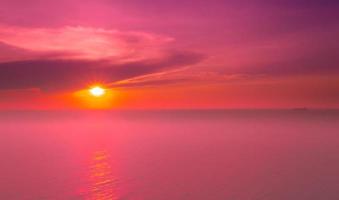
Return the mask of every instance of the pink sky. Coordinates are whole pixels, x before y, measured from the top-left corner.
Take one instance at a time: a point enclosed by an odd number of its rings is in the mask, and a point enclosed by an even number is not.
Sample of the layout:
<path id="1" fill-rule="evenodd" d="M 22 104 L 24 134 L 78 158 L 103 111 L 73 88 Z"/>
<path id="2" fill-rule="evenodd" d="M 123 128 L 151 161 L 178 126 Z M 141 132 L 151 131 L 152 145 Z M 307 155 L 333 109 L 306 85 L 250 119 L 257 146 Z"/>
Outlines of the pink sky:
<path id="1" fill-rule="evenodd" d="M 339 46 L 336 42 L 339 34 L 339 1 L 288 0 L 283 3 L 271 0 L 239 1 L 213 0 L 209 1 L 195 0 L 172 1 L 168 0 L 100 0 L 96 1 L 82 0 L 63 0 L 57 1 L 43 0 L 1 0 L 0 5 L 0 109 L 63 109 L 85 107 L 73 94 L 97 82 L 111 88 L 115 95 L 111 100 L 109 108 L 288 108 L 292 107 L 339 108 Z"/>

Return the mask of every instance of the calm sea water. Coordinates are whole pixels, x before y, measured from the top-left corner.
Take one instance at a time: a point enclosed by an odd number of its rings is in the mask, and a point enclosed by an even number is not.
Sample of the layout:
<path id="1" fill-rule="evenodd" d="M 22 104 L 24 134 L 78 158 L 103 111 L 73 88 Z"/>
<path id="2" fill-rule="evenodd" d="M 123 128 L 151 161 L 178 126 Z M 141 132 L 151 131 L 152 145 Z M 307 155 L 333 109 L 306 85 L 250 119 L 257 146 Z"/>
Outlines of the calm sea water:
<path id="1" fill-rule="evenodd" d="M 339 200 L 339 111 L 214 111 L 147 111 L 83 112 L 0 112 L 0 200 L 111 200 L 115 199 L 130 200 L 296 200 Z"/>

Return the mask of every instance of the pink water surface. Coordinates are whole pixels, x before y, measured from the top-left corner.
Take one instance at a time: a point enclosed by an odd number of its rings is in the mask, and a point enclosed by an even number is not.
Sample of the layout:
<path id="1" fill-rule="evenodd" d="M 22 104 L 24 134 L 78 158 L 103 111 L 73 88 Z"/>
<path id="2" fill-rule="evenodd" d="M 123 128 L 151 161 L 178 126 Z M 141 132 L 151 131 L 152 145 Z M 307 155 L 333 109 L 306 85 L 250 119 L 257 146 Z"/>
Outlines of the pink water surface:
<path id="1" fill-rule="evenodd" d="M 0 200 L 93 200 L 126 199 L 137 200 L 208 200 L 267 200 L 339 200 L 339 111 L 261 111 L 257 110 L 247 111 L 153 111 L 43 112 L 0 112 Z"/>

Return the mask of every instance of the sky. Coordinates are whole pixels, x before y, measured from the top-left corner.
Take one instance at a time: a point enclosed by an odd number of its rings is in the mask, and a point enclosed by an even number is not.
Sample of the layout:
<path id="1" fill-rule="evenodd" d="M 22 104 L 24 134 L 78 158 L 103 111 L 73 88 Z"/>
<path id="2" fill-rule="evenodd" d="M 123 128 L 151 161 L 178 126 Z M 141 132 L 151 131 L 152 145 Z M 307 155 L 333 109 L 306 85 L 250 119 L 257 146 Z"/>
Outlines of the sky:
<path id="1" fill-rule="evenodd" d="M 94 0 L 0 0 L 0 110 L 9 109 L 79 109 L 98 108 L 110 109 L 121 108 L 161 109 L 184 108 L 293 108 L 299 107 L 322 108 L 339 108 L 339 1 L 335 0 L 215 0 Z M 108 89 L 108 93 L 105 98 L 95 99 L 85 94 L 88 88 L 98 84 Z"/>

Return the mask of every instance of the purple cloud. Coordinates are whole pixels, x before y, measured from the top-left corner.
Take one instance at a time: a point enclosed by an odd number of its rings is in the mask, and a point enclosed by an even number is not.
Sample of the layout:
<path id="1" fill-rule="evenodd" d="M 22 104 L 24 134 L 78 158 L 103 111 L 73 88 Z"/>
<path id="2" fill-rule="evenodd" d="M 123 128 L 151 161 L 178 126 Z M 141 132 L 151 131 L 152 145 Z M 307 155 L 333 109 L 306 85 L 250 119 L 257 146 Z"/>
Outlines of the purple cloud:
<path id="1" fill-rule="evenodd" d="M 153 60 L 147 60 L 139 61 L 117 64 L 113 64 L 109 61 L 105 60 L 98 60 L 94 61 L 84 60 L 35 60 L 0 63 L 0 89 L 14 89 L 37 88 L 48 91 L 53 90 L 63 90 L 80 89 L 88 86 L 88 84 L 95 82 L 100 82 L 104 84 L 111 84 L 114 82 L 163 71 L 170 70 L 198 63 L 203 59 L 203 55 L 187 52 L 171 52 L 168 56 L 161 59 Z"/>

